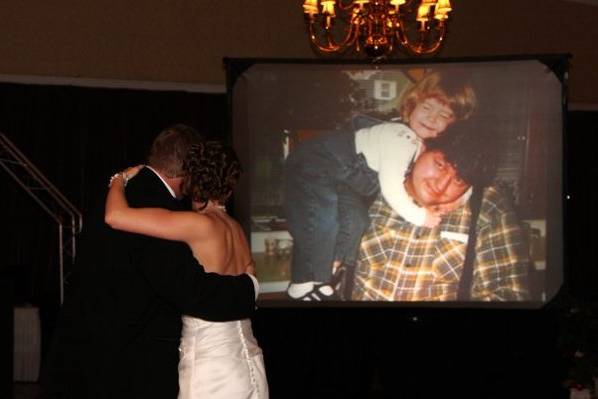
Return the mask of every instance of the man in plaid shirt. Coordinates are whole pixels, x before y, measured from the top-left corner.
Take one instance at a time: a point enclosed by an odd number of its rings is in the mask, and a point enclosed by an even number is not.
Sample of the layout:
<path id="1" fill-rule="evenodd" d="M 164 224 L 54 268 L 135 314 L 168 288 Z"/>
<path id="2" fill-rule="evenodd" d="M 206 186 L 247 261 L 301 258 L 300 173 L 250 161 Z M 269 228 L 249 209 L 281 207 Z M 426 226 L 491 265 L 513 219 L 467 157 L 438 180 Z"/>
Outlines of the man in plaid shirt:
<path id="1" fill-rule="evenodd" d="M 492 177 L 491 145 L 475 133 L 455 132 L 458 126 L 426 144 L 426 149 L 414 163 L 404 182 L 406 190 L 417 204 L 443 213 L 442 220 L 436 228 L 418 227 L 406 221 L 393 210 L 380 194 L 369 210 L 371 222 L 361 241 L 352 295 L 352 300 L 395 301 L 456 301 L 467 245 L 471 215 L 469 200 L 472 185 L 484 188 Z M 527 272 L 529 263 L 527 247 L 517 218 L 506 199 L 494 187 L 485 187 L 476 229 L 477 233 L 470 300 L 481 301 L 520 301 L 529 299 Z"/>

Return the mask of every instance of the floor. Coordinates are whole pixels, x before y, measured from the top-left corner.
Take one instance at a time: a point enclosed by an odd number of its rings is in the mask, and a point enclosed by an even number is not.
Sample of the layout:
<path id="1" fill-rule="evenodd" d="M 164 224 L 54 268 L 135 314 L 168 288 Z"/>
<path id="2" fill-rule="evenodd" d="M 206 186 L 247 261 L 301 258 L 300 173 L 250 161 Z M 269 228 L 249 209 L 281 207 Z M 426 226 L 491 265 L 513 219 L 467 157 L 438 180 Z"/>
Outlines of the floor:
<path id="1" fill-rule="evenodd" d="M 13 399 L 36 399 L 40 398 L 40 388 L 38 384 L 34 383 L 15 383 L 13 386 Z M 367 399 L 381 399 L 385 398 L 384 394 L 377 392 L 371 392 L 367 397 Z"/>
<path id="2" fill-rule="evenodd" d="M 13 399 L 38 399 L 40 392 L 40 388 L 38 384 L 34 383 L 15 383 L 13 386 Z"/>

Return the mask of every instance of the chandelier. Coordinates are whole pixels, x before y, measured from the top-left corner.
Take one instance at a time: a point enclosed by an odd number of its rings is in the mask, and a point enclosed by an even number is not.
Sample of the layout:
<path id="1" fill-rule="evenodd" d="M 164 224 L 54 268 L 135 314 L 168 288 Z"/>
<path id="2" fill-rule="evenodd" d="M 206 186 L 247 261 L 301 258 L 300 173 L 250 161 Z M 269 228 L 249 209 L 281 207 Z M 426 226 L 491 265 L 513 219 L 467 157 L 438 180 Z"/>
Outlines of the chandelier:
<path id="1" fill-rule="evenodd" d="M 450 0 L 304 0 L 303 8 L 312 45 L 321 53 L 344 53 L 351 49 L 359 54 L 363 52 L 372 58 L 390 54 L 397 49 L 402 50 L 414 55 L 422 55 L 434 53 L 439 49 L 446 34 L 448 13 L 452 10 Z"/>

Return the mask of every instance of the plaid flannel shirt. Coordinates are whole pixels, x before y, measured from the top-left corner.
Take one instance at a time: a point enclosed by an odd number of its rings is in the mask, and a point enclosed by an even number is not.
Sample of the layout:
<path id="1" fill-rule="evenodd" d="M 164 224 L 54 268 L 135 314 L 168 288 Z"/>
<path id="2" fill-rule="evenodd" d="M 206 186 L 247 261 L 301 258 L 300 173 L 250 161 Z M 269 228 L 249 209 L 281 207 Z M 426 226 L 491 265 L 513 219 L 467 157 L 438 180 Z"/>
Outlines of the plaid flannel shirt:
<path id="1" fill-rule="evenodd" d="M 416 226 L 407 222 L 400 216 L 380 196 L 369 209 L 371 222 L 361 241 L 352 299 L 363 301 L 455 301 L 465 256 L 471 213 L 467 204 L 443 216 L 441 223 L 434 229 Z M 506 201 L 493 187 L 485 189 L 477 225 L 477 237 L 471 294 L 471 299 L 479 301 L 520 301 L 529 299 L 527 272 L 529 264 L 528 252 L 518 220 Z"/>

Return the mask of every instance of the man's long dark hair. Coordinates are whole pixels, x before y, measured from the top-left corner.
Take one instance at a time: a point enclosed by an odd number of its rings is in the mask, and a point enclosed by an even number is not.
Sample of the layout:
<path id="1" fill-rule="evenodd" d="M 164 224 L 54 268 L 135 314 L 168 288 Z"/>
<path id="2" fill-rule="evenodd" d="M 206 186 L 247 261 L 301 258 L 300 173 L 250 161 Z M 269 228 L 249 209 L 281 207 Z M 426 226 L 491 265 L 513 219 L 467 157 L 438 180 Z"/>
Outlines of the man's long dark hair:
<path id="1" fill-rule="evenodd" d="M 436 150 L 442 152 L 445 158 L 456 170 L 460 178 L 470 185 L 483 187 L 489 185 L 495 177 L 497 154 L 497 141 L 494 135 L 484 132 L 479 122 L 472 120 L 456 122 L 449 126 L 444 133 L 437 137 L 425 141 L 426 150 Z"/>

